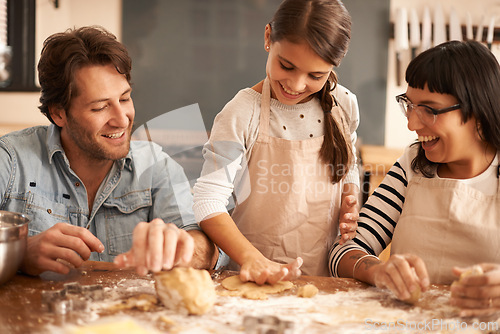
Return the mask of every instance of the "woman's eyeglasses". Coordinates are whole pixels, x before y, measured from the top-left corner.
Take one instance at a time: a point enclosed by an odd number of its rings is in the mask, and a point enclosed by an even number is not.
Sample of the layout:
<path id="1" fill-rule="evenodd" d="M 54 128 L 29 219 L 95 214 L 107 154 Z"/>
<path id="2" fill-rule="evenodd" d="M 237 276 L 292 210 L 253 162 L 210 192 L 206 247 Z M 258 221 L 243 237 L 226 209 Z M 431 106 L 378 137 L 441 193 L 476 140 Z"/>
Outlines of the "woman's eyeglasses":
<path id="1" fill-rule="evenodd" d="M 426 105 L 420 104 L 413 104 L 408 98 L 406 94 L 396 95 L 396 100 L 400 106 L 403 113 L 409 119 L 410 113 L 414 110 L 416 111 L 417 115 L 422 122 L 429 125 L 433 125 L 436 121 L 437 115 L 441 114 L 458 109 L 462 106 L 460 104 L 456 104 L 452 106 L 440 109 L 436 109 Z"/>

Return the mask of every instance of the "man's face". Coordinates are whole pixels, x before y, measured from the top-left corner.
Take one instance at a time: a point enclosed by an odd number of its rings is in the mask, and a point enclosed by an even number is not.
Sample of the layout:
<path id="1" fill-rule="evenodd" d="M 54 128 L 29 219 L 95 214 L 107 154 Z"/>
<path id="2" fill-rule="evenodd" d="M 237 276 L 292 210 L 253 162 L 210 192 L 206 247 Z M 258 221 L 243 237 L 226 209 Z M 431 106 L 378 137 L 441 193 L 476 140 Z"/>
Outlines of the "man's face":
<path id="1" fill-rule="evenodd" d="M 76 157 L 95 161 L 116 160 L 125 157 L 129 150 L 131 133 L 135 112 L 131 96 L 131 88 L 124 75 L 118 73 L 113 65 L 94 65 L 81 68 L 75 74 L 75 82 L 79 93 L 72 101 L 69 110 L 63 113 L 60 121 L 61 133 L 61 140 L 66 153 L 70 160 Z"/>

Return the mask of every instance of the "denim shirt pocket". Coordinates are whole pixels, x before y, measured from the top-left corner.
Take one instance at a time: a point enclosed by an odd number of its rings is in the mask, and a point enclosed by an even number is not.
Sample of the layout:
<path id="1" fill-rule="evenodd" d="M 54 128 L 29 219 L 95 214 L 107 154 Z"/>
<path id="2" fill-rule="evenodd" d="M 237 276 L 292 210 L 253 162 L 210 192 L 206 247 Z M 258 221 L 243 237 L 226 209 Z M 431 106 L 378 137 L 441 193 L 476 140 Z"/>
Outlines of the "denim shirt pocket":
<path id="1" fill-rule="evenodd" d="M 67 205 L 56 201 L 52 198 L 49 198 L 43 194 L 30 191 L 24 194 L 25 206 L 22 213 L 26 214 L 30 219 L 29 228 L 29 236 L 38 234 L 48 229 L 58 223 L 70 223 L 69 213 L 69 209 Z"/>
<path id="2" fill-rule="evenodd" d="M 129 192 L 124 195 L 117 197 L 110 197 L 103 203 L 105 226 L 106 241 L 108 254 L 114 256 L 128 251 L 132 246 L 132 237 L 135 226 L 140 222 L 149 222 L 149 215 L 152 204 L 152 198 L 151 189 L 139 190 Z"/>

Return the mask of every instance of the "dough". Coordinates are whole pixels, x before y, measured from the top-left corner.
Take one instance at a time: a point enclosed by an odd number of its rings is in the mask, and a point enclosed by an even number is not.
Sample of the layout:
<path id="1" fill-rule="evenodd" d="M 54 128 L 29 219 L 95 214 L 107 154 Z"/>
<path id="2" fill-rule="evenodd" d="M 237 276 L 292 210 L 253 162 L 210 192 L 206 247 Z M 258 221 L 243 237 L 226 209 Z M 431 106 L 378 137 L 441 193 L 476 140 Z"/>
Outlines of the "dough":
<path id="1" fill-rule="evenodd" d="M 483 275 L 484 273 L 481 266 L 477 265 L 473 265 L 475 266 L 470 267 L 466 270 L 460 275 L 459 279 L 452 282 L 451 286 L 459 285 L 465 277 L 469 276 L 478 275 Z"/>
<path id="2" fill-rule="evenodd" d="M 418 284 L 415 289 L 412 291 L 410 297 L 407 299 L 401 301 L 405 302 L 405 303 L 413 305 L 417 303 L 420 298 L 421 294 L 421 288 Z M 418 280 L 418 277 L 416 273 L 415 268 L 411 267 L 413 277 Z"/>
<path id="3" fill-rule="evenodd" d="M 417 303 L 420 298 L 421 294 L 421 289 L 419 285 L 417 285 L 416 289 L 411 292 L 411 296 L 407 299 L 403 300 L 402 301 L 408 304 L 409 304 L 413 305 Z"/>
<path id="4" fill-rule="evenodd" d="M 107 308 L 106 311 L 111 313 L 115 313 L 120 311 L 127 310 L 135 309 L 143 311 L 149 311 L 153 309 L 156 305 L 158 301 L 157 300 L 156 296 L 148 294 L 139 294 L 141 295 L 131 297 Z"/>
<path id="5" fill-rule="evenodd" d="M 267 299 L 267 294 L 278 293 L 290 289 L 294 286 L 292 282 L 286 281 L 280 281 L 274 284 L 270 285 L 269 284 L 259 285 L 253 282 L 242 282 L 238 276 L 232 276 L 223 280 L 221 284 L 226 290 L 236 291 L 238 296 L 242 296 L 248 299 Z"/>
<path id="6" fill-rule="evenodd" d="M 204 314 L 212 308 L 216 299 L 215 287 L 208 271 L 204 270 L 199 270 L 191 268 L 175 268 L 169 271 L 159 273 L 155 275 L 155 284 L 159 299 L 165 306 L 178 312 L 199 315 Z"/>
<path id="7" fill-rule="evenodd" d="M 319 291 L 317 287 L 312 284 L 307 284 L 298 288 L 297 295 L 298 297 L 309 298 L 314 297 L 318 292 Z"/>
<path id="8" fill-rule="evenodd" d="M 145 334 L 158 333 L 157 331 L 151 328 L 144 327 L 133 320 L 126 318 L 122 319 L 118 318 L 110 321 L 102 321 L 97 323 L 80 326 L 66 329 L 63 333 L 76 334 L 120 334 L 124 333 L 133 334 Z"/>
<path id="9" fill-rule="evenodd" d="M 484 273 L 481 266 L 478 265 L 474 265 L 467 270 L 463 272 L 460 276 L 459 281 L 462 281 L 462 279 L 468 276 L 479 275 L 483 275 Z"/>

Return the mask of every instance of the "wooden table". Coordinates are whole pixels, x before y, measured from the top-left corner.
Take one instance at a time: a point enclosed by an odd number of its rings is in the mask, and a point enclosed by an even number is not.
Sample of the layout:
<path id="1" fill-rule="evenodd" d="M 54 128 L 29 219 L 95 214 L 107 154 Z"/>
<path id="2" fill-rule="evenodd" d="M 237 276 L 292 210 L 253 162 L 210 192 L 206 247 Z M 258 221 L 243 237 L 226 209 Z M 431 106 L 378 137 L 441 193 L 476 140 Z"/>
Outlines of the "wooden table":
<path id="1" fill-rule="evenodd" d="M 446 323 L 466 323 L 464 319 L 455 318 L 457 310 L 446 304 L 449 296 L 448 287 L 442 286 L 434 286 L 426 293 L 417 306 L 410 306 L 395 300 L 389 292 L 371 287 L 351 279 L 304 276 L 293 282 L 295 286 L 289 291 L 262 301 L 248 300 L 241 297 L 219 296 L 213 309 L 207 314 L 200 316 L 190 316 L 177 314 L 160 304 L 146 310 L 140 308 L 109 312 L 108 305 L 125 305 L 125 301 L 140 295 L 156 296 L 152 276 L 140 277 L 130 270 L 118 270 L 110 263 L 87 261 L 81 268 L 73 270 L 68 276 L 36 277 L 17 275 L 10 281 L 0 287 L 0 333 L 67 333 L 82 327 L 112 321 L 117 323 L 125 321 L 133 321 L 146 333 L 157 332 L 194 333 L 246 333 L 242 324 L 245 316 L 261 317 L 267 315 L 273 315 L 282 320 L 294 323 L 294 329 L 291 333 L 373 333 L 375 326 L 379 326 L 378 333 L 387 333 L 382 326 L 396 325 L 398 320 L 406 326 L 415 326 L 419 323 L 430 325 L 434 318 Z M 51 312 L 42 303 L 42 291 L 61 290 L 67 282 L 77 282 L 83 286 L 99 284 L 103 286 L 106 298 L 102 301 L 93 303 L 96 309 L 83 311 L 71 311 L 66 314 L 58 314 Z M 314 298 L 300 298 L 296 296 L 297 287 L 311 282 L 321 291 Z M 219 282 L 235 272 L 223 272 L 214 279 L 218 291 L 223 289 Z M 447 333 L 454 333 L 447 327 Z"/>

